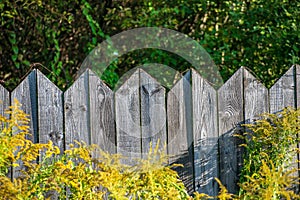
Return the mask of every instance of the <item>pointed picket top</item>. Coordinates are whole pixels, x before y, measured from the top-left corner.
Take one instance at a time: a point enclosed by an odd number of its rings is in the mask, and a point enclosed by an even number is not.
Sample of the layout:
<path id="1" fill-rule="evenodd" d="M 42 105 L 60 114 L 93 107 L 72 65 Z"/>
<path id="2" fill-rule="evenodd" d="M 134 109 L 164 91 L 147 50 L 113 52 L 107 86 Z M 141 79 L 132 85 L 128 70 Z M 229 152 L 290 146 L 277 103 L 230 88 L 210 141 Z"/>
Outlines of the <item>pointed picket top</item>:
<path id="1" fill-rule="evenodd" d="M 219 125 L 219 132 L 220 158 L 222 158 L 220 161 L 220 177 L 221 181 L 227 188 L 230 193 L 236 193 L 238 189 L 237 183 L 239 178 L 238 176 L 242 163 L 242 154 L 241 149 L 239 146 L 239 140 L 232 135 L 238 132 L 240 128 L 239 124 L 243 122 L 244 118 L 243 107 L 243 68 L 240 68 L 218 91 L 218 103 Z"/>
<path id="2" fill-rule="evenodd" d="M 29 125 L 32 136 L 30 138 L 28 135 L 28 139 L 32 139 L 31 140 L 36 142 L 37 140 L 37 101 L 36 103 L 37 96 L 36 91 L 37 93 L 36 80 L 36 69 L 33 69 L 22 81 L 11 93 L 11 98 L 12 106 L 14 103 L 14 99 L 16 99 L 22 104 L 21 108 L 25 113 L 29 115 L 29 119 L 30 119 Z"/>
<path id="3" fill-rule="evenodd" d="M 186 138 L 187 129 L 185 117 L 186 115 L 186 105 L 185 100 L 190 97 L 187 96 L 188 90 L 186 89 L 188 84 L 189 86 L 191 81 L 184 76 L 179 80 L 175 84 L 167 94 L 167 102 L 168 124 L 168 152 L 172 155 L 178 155 L 186 153 L 188 146 L 189 142 L 187 136 Z"/>
<path id="4" fill-rule="evenodd" d="M 218 187 L 213 177 L 218 177 L 218 142 L 217 99 L 217 94 L 215 89 L 203 78 L 200 75 L 196 70 L 192 70 L 192 90 L 193 124 L 194 146 L 194 164 L 195 190 L 201 193 L 207 194 L 211 196 L 216 196 L 218 193 Z"/>
<path id="5" fill-rule="evenodd" d="M 37 114 L 37 90 L 36 69 L 32 70 L 30 74 L 23 79 L 21 83 L 11 92 L 11 102 L 13 106 L 14 104 L 14 99 L 17 99 L 21 104 L 21 108 L 25 113 L 29 115 L 30 122 L 28 123 L 31 135 L 27 135 L 26 138 L 36 143 L 38 141 L 38 137 L 37 133 L 38 129 Z M 12 177 L 15 178 L 20 176 L 21 175 L 21 171 L 24 167 L 21 161 L 17 163 L 20 165 L 20 166 L 13 169 L 12 173 Z"/>
<path id="6" fill-rule="evenodd" d="M 269 89 L 270 101 L 270 112 L 273 113 L 277 112 L 281 110 L 285 107 L 290 106 L 295 107 L 296 103 L 295 90 L 296 86 L 295 85 L 295 75 L 296 69 L 295 71 L 295 66 L 292 66 L 275 84 Z"/>
<path id="7" fill-rule="evenodd" d="M 89 101 L 89 94 L 88 75 L 88 71 L 86 70 L 66 91 L 64 94 L 64 103 L 65 125 L 65 143 L 67 150 L 70 144 L 75 142 L 75 140 L 85 142 L 86 144 L 90 144 L 90 131 L 89 118 L 90 114 Z"/>
<path id="8" fill-rule="evenodd" d="M 116 153 L 116 143 L 115 120 L 113 91 L 91 70 L 88 70 L 89 78 L 89 87 L 90 111 L 91 109 L 90 116 L 91 138 L 91 143 L 99 146 L 103 150 L 110 153 Z"/>
<path id="9" fill-rule="evenodd" d="M 239 123 L 243 121 L 243 74 L 244 68 L 242 67 L 232 75 L 230 79 L 225 82 L 218 91 L 219 100 L 218 105 L 219 103 L 219 118 L 220 116 L 219 125 L 219 134 L 221 135 L 225 133 L 233 128 Z"/>
<path id="10" fill-rule="evenodd" d="M 191 74 L 190 69 L 170 90 L 167 95 L 167 104 L 168 140 L 168 152 L 170 156 L 169 162 L 183 164 L 185 168 L 175 168 L 190 194 L 194 190 L 193 175 L 193 162 L 192 164 L 193 157 L 191 145 L 193 141 L 192 124 L 192 105 L 191 86 L 190 82 L 191 78 Z"/>
<path id="11" fill-rule="evenodd" d="M 244 69 L 244 101 L 245 119 L 247 123 L 250 123 L 259 118 L 260 114 L 267 112 L 269 112 L 269 102 L 268 89 L 264 86 L 260 80 L 255 77 L 245 68 Z"/>
<path id="12" fill-rule="evenodd" d="M 117 90 L 115 93 L 115 115 L 116 119 L 117 141 L 117 152 L 122 154 L 131 158 L 141 157 L 142 150 L 141 147 L 140 117 L 140 111 L 139 88 L 139 69 L 137 69 Z M 131 164 L 130 162 L 126 164 Z"/>
<path id="13" fill-rule="evenodd" d="M 166 112 L 165 97 L 166 89 L 154 78 L 146 72 L 140 68 L 140 88 L 141 110 L 141 117 L 142 139 L 142 147 L 143 157 L 147 157 L 147 154 L 150 148 L 150 144 L 152 144 L 152 148 L 154 148 L 158 145 L 157 142 L 159 141 L 160 150 L 164 148 L 164 144 L 167 142 L 166 127 Z"/>
<path id="14" fill-rule="evenodd" d="M 41 72 L 37 70 L 37 81 L 38 113 L 38 121 L 39 143 L 48 143 L 50 139 L 54 144 L 60 148 L 61 152 L 64 150 L 63 133 L 63 92 L 53 83 Z"/>

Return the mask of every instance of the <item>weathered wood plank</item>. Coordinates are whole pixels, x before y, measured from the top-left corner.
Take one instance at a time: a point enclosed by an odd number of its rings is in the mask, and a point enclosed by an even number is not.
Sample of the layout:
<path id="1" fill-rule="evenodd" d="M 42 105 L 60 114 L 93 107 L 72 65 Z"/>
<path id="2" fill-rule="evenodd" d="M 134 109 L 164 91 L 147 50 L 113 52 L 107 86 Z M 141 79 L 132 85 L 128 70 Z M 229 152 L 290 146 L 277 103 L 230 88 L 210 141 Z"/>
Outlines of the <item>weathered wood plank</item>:
<path id="1" fill-rule="evenodd" d="M 91 143 L 96 144 L 103 150 L 110 153 L 116 153 L 116 142 L 115 121 L 114 104 L 113 97 L 113 93 L 111 89 L 102 82 L 96 74 L 89 70 L 89 80 L 90 102 L 90 108 L 91 110 L 90 115 L 91 137 Z"/>
<path id="2" fill-rule="evenodd" d="M 65 145 L 67 150 L 70 144 L 74 143 L 75 140 L 81 142 L 85 142 L 86 144 L 90 144 L 90 126 L 89 119 L 90 114 L 89 103 L 89 92 L 88 75 L 88 71 L 85 71 L 73 84 L 64 94 L 64 100 L 65 128 Z"/>
<path id="3" fill-rule="evenodd" d="M 39 143 L 48 143 L 49 140 L 51 140 L 55 146 L 58 146 L 62 153 L 64 151 L 63 132 L 63 106 L 62 91 L 56 86 L 44 75 L 37 69 L 37 80 L 38 102 L 38 121 Z"/>
<path id="4" fill-rule="evenodd" d="M 251 123 L 255 120 L 258 119 L 260 114 L 267 112 L 269 112 L 269 106 L 268 89 L 258 80 L 248 71 L 244 68 L 244 102 L 245 118 L 245 122 L 247 123 Z"/>
<path id="5" fill-rule="evenodd" d="M 269 90 L 270 100 L 270 112 L 273 113 L 280 111 L 285 107 L 290 106 L 295 107 L 295 92 L 294 67 L 291 67 Z"/>
<path id="6" fill-rule="evenodd" d="M 140 115 L 140 111 L 139 88 L 139 69 L 135 71 L 115 93 L 115 102 L 116 112 L 115 110 L 116 118 L 117 144 L 117 152 L 123 155 L 132 159 L 137 158 L 141 158 L 141 138 Z M 127 163 L 124 161 L 125 164 L 134 164 L 130 161 Z"/>
<path id="7" fill-rule="evenodd" d="M 290 106 L 295 108 L 296 106 L 296 90 L 295 92 L 296 86 L 296 73 L 295 75 L 296 70 L 293 65 L 269 90 L 270 98 L 270 111 L 271 113 L 275 113 L 281 111 L 286 107 Z M 299 155 L 295 156 L 290 167 L 291 168 L 298 168 L 298 162 L 297 164 L 298 156 Z M 297 184 L 294 189 L 298 191 L 299 191 L 299 187 Z M 296 172 L 292 175 L 298 175 L 299 177 L 299 172 Z"/>
<path id="8" fill-rule="evenodd" d="M 238 191 L 238 187 L 237 185 L 239 178 L 238 176 L 240 169 L 242 161 L 242 154 L 241 150 L 238 146 L 240 143 L 239 139 L 233 136 L 233 134 L 239 132 L 240 130 L 239 124 L 243 122 L 244 118 L 243 113 L 243 70 L 241 67 L 218 91 L 218 99 L 219 121 L 219 140 L 220 162 L 220 176 L 221 182 L 225 185 L 229 192 L 234 193 Z"/>
<path id="9" fill-rule="evenodd" d="M 167 94 L 167 113 L 168 131 L 167 135 L 168 139 L 168 153 L 172 156 L 170 159 L 170 164 L 175 163 L 183 164 L 185 168 L 177 168 L 175 169 L 178 173 L 181 179 L 184 183 L 187 188 L 189 193 L 194 192 L 193 173 L 193 166 L 192 159 L 193 161 L 192 148 L 193 135 L 192 130 L 192 121 L 191 119 L 192 115 L 191 104 L 192 106 L 191 97 L 190 72 L 188 72 L 184 77 L 179 80 Z"/>
<path id="10" fill-rule="evenodd" d="M 1 115 L 8 118 L 10 116 L 7 114 L 5 114 L 5 110 L 9 108 L 10 104 L 10 96 L 9 91 L 5 89 L 1 84 L 0 86 L 0 115 Z M 12 176 L 12 171 L 10 167 L 9 170 L 7 174 L 7 177 L 11 178 Z M 1 130 L 3 129 L 5 124 L 3 123 L 1 123 L 0 126 Z"/>
<path id="11" fill-rule="evenodd" d="M 194 144 L 194 159 L 195 181 L 195 187 L 198 192 L 207 194 L 211 196 L 216 196 L 218 193 L 218 185 L 214 179 L 216 177 L 218 177 L 218 128 L 217 105 L 217 96 L 216 92 L 213 87 L 206 82 L 194 69 L 192 72 L 192 88 L 193 110 L 193 122 Z"/>
<path id="12" fill-rule="evenodd" d="M 297 106 L 298 110 L 300 107 L 300 65 L 295 65 L 296 75 L 296 100 L 297 98 L 296 104 L 297 102 Z"/>
<path id="13" fill-rule="evenodd" d="M 144 71 L 140 69 L 140 88 L 141 110 L 141 114 L 142 136 L 142 148 L 143 158 L 147 157 L 147 154 L 150 148 L 150 143 L 152 143 L 152 148 L 155 148 L 158 144 L 161 151 L 163 148 L 167 141 L 166 138 L 166 121 L 165 88 L 160 85 L 157 81 Z M 159 144 L 156 143 L 159 141 Z"/>
<path id="14" fill-rule="evenodd" d="M 10 104 L 10 96 L 9 91 L 5 89 L 1 84 L 0 87 L 0 115 L 7 117 L 9 117 L 6 113 L 5 115 L 5 110 L 9 108 Z M 3 124 L 2 123 L 0 127 L 3 128 Z"/>
<path id="15" fill-rule="evenodd" d="M 37 98 L 36 79 L 36 70 L 33 70 L 11 93 L 11 98 L 12 106 L 14 103 L 14 99 L 16 99 L 22 104 L 21 108 L 25 113 L 29 115 L 30 122 L 29 125 L 32 136 L 28 137 L 28 139 L 30 139 L 35 142 L 39 141 L 37 140 L 37 102 L 36 100 Z"/>
<path id="16" fill-rule="evenodd" d="M 34 70 L 12 91 L 11 96 L 11 101 L 13 106 L 14 104 L 14 99 L 16 99 L 22 104 L 21 108 L 25 113 L 29 115 L 30 122 L 29 125 L 31 135 L 27 135 L 26 138 L 34 142 L 38 142 L 37 127 L 38 122 L 37 121 L 37 98 L 36 77 L 36 70 Z M 14 168 L 13 173 L 13 177 L 15 178 L 19 176 L 21 174 L 20 169 L 22 169 L 22 163 L 17 163 L 21 166 L 19 167 Z"/>
<path id="17" fill-rule="evenodd" d="M 296 88 L 295 86 L 296 92 L 296 105 L 297 109 L 300 109 L 300 65 L 295 65 L 295 69 L 296 77 L 295 75 L 296 81 L 295 79 Z M 294 159 L 300 160 L 300 153 L 298 153 L 297 158 Z M 298 164 L 298 170 L 300 169 L 300 163 L 299 161 Z M 298 177 L 300 177 L 300 172 L 298 171 Z M 300 144 L 298 143 L 297 147 L 300 148 Z M 298 189 L 298 193 L 299 191 L 299 185 L 298 188 L 295 189 Z M 298 136 L 299 138 L 299 135 Z"/>
<path id="18" fill-rule="evenodd" d="M 63 106 L 62 91 L 55 85 L 44 75 L 37 69 L 37 85 L 38 119 L 38 133 L 39 133 L 38 137 L 39 143 L 47 143 L 51 140 L 55 146 L 59 147 L 61 154 L 64 150 L 63 131 Z M 54 191 L 49 191 L 44 195 L 52 200 L 58 199 L 58 193 Z"/>

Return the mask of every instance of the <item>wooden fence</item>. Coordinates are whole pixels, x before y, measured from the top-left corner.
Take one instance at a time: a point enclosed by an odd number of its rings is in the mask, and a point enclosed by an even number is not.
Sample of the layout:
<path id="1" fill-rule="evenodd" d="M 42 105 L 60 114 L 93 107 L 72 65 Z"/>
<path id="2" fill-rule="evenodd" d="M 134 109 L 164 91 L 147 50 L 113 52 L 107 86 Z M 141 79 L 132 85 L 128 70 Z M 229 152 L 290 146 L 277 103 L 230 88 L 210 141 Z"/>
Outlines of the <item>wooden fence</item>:
<path id="1" fill-rule="evenodd" d="M 103 149 L 112 153 L 118 152 L 133 157 L 139 156 L 143 157 L 148 150 L 151 140 L 155 146 L 157 139 L 168 144 L 167 149 L 168 153 L 173 155 L 172 162 L 183 163 L 185 167 L 181 169 L 176 169 L 190 192 L 196 190 L 212 195 L 216 195 L 219 187 L 213 177 L 218 177 L 231 192 L 237 191 L 238 174 L 242 163 L 242 153 L 238 145 L 240 141 L 231 135 L 236 132 L 242 131 L 240 124 L 250 122 L 263 112 L 276 112 L 287 106 L 300 107 L 300 76 L 300 66 L 293 66 L 269 89 L 265 88 L 260 82 L 244 68 L 240 68 L 222 87 L 216 90 L 209 84 L 193 69 L 187 72 L 168 92 L 153 78 L 143 70 L 138 69 L 114 92 L 108 87 L 91 71 L 87 70 L 64 92 L 59 89 L 38 70 L 34 70 L 11 92 L 0 86 L 0 98 L 3 102 L 0 106 L 0 113 L 12 103 L 14 98 L 18 99 L 22 105 L 22 109 L 30 115 L 31 122 L 30 126 L 34 136 L 33 141 L 44 143 L 51 140 L 63 150 L 75 140 L 97 144 Z"/>

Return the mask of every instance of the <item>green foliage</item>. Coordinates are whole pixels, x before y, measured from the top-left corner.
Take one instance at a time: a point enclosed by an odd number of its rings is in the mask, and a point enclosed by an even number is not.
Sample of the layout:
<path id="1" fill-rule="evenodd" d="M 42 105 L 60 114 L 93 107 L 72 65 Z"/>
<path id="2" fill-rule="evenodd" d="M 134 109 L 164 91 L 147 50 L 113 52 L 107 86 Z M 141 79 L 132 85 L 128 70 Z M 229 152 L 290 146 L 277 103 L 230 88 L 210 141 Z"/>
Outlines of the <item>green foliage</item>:
<path id="1" fill-rule="evenodd" d="M 241 66 L 245 66 L 251 69 L 261 79 L 265 82 L 267 86 L 271 86 L 292 64 L 299 62 L 299 51 L 300 47 L 299 38 L 299 26 L 297 22 L 300 20 L 299 9 L 296 8 L 300 6 L 300 1 L 267 1 L 261 0 L 249 1 L 245 0 L 241 1 L 195 1 L 170 0 L 172 1 L 129 1 L 121 6 L 115 7 L 108 9 L 108 14 L 105 20 L 112 20 L 113 22 L 109 28 L 112 30 L 129 29 L 133 27 L 154 26 L 164 27 L 176 30 L 186 34 L 198 41 L 206 49 L 218 66 L 225 81 Z M 182 62 L 177 62 L 177 66 L 182 66 Z"/>
<path id="2" fill-rule="evenodd" d="M 0 77 L 10 89 L 17 85 L 18 80 L 33 66 L 43 66 L 49 70 L 44 71 L 50 79 L 63 88 L 68 87 L 73 81 L 76 73 L 84 59 L 96 45 L 113 35 L 132 28 L 154 26 L 169 28 L 186 34 L 200 43 L 207 51 L 218 66 L 222 76 L 226 81 L 241 65 L 249 68 L 261 79 L 265 82 L 267 86 L 271 86 L 291 65 L 298 63 L 300 58 L 299 27 L 300 15 L 299 10 L 300 2 L 295 0 L 287 1 L 241 0 L 226 1 L 195 0 L 185 1 L 181 0 L 159 1 L 139 0 L 115 1 L 109 0 L 98 2 L 87 0 L 63 1 L 44 1 L 24 0 L 16 1 L 2 0 L 0 4 Z M 134 52 L 123 57 L 109 67 L 102 78 L 113 87 L 119 78 L 130 69 L 140 64 L 155 62 L 164 64 L 173 67 L 180 72 L 190 67 L 189 63 L 175 55 L 171 55 L 164 51 L 148 49 Z"/>
<path id="3" fill-rule="evenodd" d="M 298 138 L 300 127 L 299 121 L 300 117 L 300 110 L 295 110 L 291 108 L 287 108 L 280 112 L 275 114 L 266 114 L 262 115 L 261 119 L 257 120 L 255 124 L 249 124 L 245 125 L 248 130 L 242 137 L 245 141 L 244 146 L 246 150 L 246 153 L 240 178 L 240 185 L 241 187 L 240 196 L 246 199 L 257 199 L 258 197 L 262 199 L 279 199 L 283 197 L 287 199 L 294 197 L 300 198 L 290 189 L 298 184 L 298 165 L 297 158 L 299 138 Z"/>
<path id="4" fill-rule="evenodd" d="M 294 192 L 296 191 L 291 190 L 292 186 L 299 185 L 298 178 L 294 177 L 293 173 L 297 171 L 296 169 L 291 170 L 281 166 L 278 167 L 274 165 L 273 161 L 269 159 L 267 155 L 265 155 L 265 159 L 261 160 L 261 165 L 258 171 L 254 173 L 250 176 L 245 174 L 246 181 L 240 184 L 242 192 L 240 195 L 240 199 L 298 199 L 300 198 L 300 196 Z"/>

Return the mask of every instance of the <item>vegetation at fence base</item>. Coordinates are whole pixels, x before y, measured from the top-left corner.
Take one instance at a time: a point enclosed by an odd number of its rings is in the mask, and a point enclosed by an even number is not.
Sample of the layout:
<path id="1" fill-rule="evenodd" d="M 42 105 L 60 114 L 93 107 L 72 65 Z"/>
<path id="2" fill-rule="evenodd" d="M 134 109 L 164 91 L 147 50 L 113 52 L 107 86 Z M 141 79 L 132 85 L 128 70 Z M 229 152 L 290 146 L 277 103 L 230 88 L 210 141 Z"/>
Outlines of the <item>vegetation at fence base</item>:
<path id="1" fill-rule="evenodd" d="M 62 153 L 59 148 L 53 145 L 51 141 L 46 144 L 35 143 L 25 138 L 29 135 L 28 119 L 26 114 L 21 110 L 18 101 L 15 101 L 13 106 L 5 112 L 9 117 L 0 116 L 0 121 L 2 125 L 2 130 L 0 134 L 0 199 L 7 199 L 15 200 L 49 199 L 52 195 L 56 195 L 60 199 L 100 199 L 105 196 L 111 199 L 121 200 L 124 199 L 191 199 L 177 173 L 170 168 L 178 165 L 167 166 L 168 161 L 168 157 L 163 151 L 159 151 L 159 146 L 150 150 L 147 159 L 137 159 L 135 166 L 129 166 L 121 163 L 124 158 L 117 154 L 112 155 L 102 151 L 95 146 L 88 146 L 78 142 Z M 10 169 L 13 169 L 14 178 L 6 176 L 10 173 Z M 196 194 L 196 199 L 204 195 Z"/>
<path id="2" fill-rule="evenodd" d="M 282 111 L 275 114 L 263 114 L 260 119 L 253 124 L 246 124 L 247 131 L 241 137 L 245 140 L 245 144 L 243 144 L 246 150 L 243 166 L 240 177 L 240 196 L 244 199 L 299 199 L 300 196 L 292 190 L 299 186 L 298 162 L 297 153 L 299 152 L 297 145 L 299 142 L 300 120 L 300 110 L 295 110 L 292 108 L 287 108 Z"/>
<path id="3" fill-rule="evenodd" d="M 138 27 L 163 27 L 175 30 L 185 34 L 199 42 L 211 56 L 219 68 L 224 79 L 228 79 L 240 66 L 247 66 L 261 79 L 269 86 L 278 78 L 292 65 L 300 62 L 299 23 L 300 19 L 299 10 L 300 2 L 296 1 L 234 0 L 215 1 L 209 0 L 191 0 L 187 1 L 179 0 L 162 1 L 146 0 L 106 1 L 78 0 L 54 1 L 44 0 L 1 0 L 0 5 L 0 78 L 9 89 L 13 89 L 28 70 L 34 66 L 43 66 L 49 69 L 45 71 L 51 80 L 61 87 L 67 88 L 73 80 L 77 71 L 84 59 L 94 47 L 109 37 L 126 30 Z M 147 49 L 133 52 L 121 58 L 109 68 L 103 77 L 105 81 L 112 85 L 116 83 L 117 79 L 130 68 L 146 63 L 161 63 L 173 67 L 177 70 L 182 71 L 191 66 L 184 59 L 163 51 Z"/>
<path id="4" fill-rule="evenodd" d="M 50 140 L 47 144 L 34 143 L 26 138 L 29 134 L 28 119 L 26 114 L 20 109 L 20 105 L 17 100 L 6 112 L 6 116 L 0 116 L 2 128 L 0 135 L 0 198 L 16 200 L 43 199 L 48 199 L 54 194 L 60 199 L 100 199 L 104 197 L 111 199 L 187 199 L 191 200 L 210 199 L 294 199 L 300 198 L 291 188 L 298 185 L 298 178 L 294 177 L 295 169 L 288 163 L 292 163 L 297 152 L 295 146 L 298 142 L 299 124 L 300 111 L 289 108 L 277 114 L 266 114 L 254 124 L 245 125 L 249 130 L 242 136 L 245 140 L 246 155 L 240 181 L 241 190 L 239 194 L 229 194 L 227 190 L 217 178 L 220 188 L 220 193 L 215 197 L 211 197 L 205 194 L 194 193 L 193 197 L 189 196 L 177 173 L 172 169 L 176 164 L 168 166 L 168 156 L 157 147 L 150 150 L 147 159 L 137 159 L 135 166 L 129 166 L 122 163 L 123 156 L 116 154 L 112 155 L 102 151 L 95 145 L 88 146 L 83 143 L 77 142 L 62 153 Z M 9 176 L 13 170 L 13 178 Z"/>

